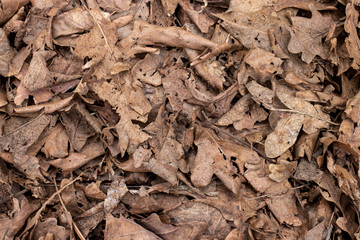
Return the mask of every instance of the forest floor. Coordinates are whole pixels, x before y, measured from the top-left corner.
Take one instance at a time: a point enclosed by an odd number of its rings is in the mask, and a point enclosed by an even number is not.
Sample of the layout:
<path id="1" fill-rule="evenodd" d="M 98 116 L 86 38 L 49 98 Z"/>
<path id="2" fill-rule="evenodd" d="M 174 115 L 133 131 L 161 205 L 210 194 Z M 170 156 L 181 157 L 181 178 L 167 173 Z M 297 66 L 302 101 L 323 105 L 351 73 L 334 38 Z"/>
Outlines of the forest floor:
<path id="1" fill-rule="evenodd" d="M 44 240 L 81 239 L 164 239 L 169 240 L 214 239 L 360 239 L 359 217 L 360 205 L 359 171 L 360 149 L 360 77 L 359 0 L 353 0 L 113 0 L 0 0 L 0 239 L 40 239 Z"/>

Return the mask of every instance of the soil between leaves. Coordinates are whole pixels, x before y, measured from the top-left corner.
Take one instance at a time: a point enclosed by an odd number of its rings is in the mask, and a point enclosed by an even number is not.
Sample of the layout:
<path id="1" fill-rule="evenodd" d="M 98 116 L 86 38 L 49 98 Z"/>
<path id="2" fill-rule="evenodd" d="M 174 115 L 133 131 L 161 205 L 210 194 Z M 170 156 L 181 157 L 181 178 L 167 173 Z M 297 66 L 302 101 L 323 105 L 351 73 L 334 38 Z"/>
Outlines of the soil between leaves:
<path id="1" fill-rule="evenodd" d="M 70 0 L 0 0 L 0 132 L 0 239 L 297 239 L 357 239 L 360 235 L 359 221 L 360 199 L 359 179 L 360 115 L 359 66 L 360 62 L 359 1 L 275 0 L 250 1 L 238 0 L 179 1 L 171 0 Z"/>

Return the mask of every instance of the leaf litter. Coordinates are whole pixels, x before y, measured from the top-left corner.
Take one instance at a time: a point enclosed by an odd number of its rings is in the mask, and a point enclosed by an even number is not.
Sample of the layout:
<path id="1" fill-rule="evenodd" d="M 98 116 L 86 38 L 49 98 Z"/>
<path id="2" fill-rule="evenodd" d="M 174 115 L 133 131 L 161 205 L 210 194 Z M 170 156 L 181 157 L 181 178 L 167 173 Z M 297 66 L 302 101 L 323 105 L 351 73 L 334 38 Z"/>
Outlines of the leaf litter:
<path id="1" fill-rule="evenodd" d="M 359 16 L 359 0 L 343 0 L 265 0 L 261 1 L 225 0 L 194 1 L 154 0 L 141 1 L 89 0 L 0 0 L 0 180 L 0 239 L 333 239 L 358 239 L 360 235 L 359 217 L 360 205 L 359 175 L 360 141 L 360 114 L 359 67 L 360 63 Z"/>

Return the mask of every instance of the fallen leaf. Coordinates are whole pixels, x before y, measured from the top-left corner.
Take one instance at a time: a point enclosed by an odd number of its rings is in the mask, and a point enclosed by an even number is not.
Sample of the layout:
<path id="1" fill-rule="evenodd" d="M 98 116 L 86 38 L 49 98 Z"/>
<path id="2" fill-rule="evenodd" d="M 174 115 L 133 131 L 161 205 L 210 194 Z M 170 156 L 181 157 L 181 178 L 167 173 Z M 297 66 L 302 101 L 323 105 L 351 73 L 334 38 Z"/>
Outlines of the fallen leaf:
<path id="1" fill-rule="evenodd" d="M 299 114 L 292 114 L 287 117 L 280 120 L 277 125 L 275 129 L 272 133 L 267 136 L 265 143 L 265 153 L 267 157 L 274 158 L 279 156 L 282 154 L 292 146 L 294 145 L 296 141 L 304 120 L 304 116 Z"/>
<path id="2" fill-rule="evenodd" d="M 229 159 L 225 159 L 222 152 L 221 147 L 217 142 L 218 140 L 211 131 L 204 128 L 198 127 L 195 134 L 195 140 L 194 142 L 198 149 L 195 160 L 194 165 L 191 169 L 191 182 L 197 187 L 202 187 L 207 186 L 210 182 L 214 173 L 235 195 L 239 190 L 239 183 L 237 179 L 233 177 L 232 171 L 234 171 L 233 167 L 229 161 Z"/>
<path id="3" fill-rule="evenodd" d="M 44 146 L 41 151 L 45 154 L 47 158 L 62 158 L 67 156 L 68 154 L 68 145 L 69 139 L 65 130 L 61 125 L 57 125 L 52 131 L 48 137 L 47 138 Z"/>
<path id="4" fill-rule="evenodd" d="M 52 234 L 55 239 L 68 239 L 70 235 L 69 230 L 65 229 L 65 227 L 57 225 L 57 219 L 55 218 L 49 218 L 42 222 L 40 221 L 37 225 L 34 231 L 33 236 L 36 239 L 38 239 L 45 236 L 50 233 Z"/>
<path id="5" fill-rule="evenodd" d="M 248 54 L 245 56 L 244 61 L 259 74 L 260 78 L 261 79 L 265 79 L 272 75 L 273 74 L 281 74 L 283 70 L 279 67 L 282 63 L 282 59 L 275 57 L 275 54 L 266 51 L 260 48 L 255 48 L 250 50 Z"/>
<path id="6" fill-rule="evenodd" d="M 0 75 L 1 75 L 5 77 L 8 75 L 10 69 L 9 68 L 12 59 L 15 55 L 15 53 L 12 47 L 10 46 L 9 41 L 6 35 L 4 30 L 1 27 L 0 30 Z M 1 18 L 0 21 L 1 23 Z"/>
<path id="7" fill-rule="evenodd" d="M 322 42 L 322 38 L 325 37 L 333 21 L 330 16 L 322 16 L 317 10 L 313 4 L 310 4 L 309 7 L 311 11 L 312 15 L 311 19 L 306 18 L 302 17 L 291 17 L 292 27 L 288 29 L 290 31 L 291 37 L 290 41 L 288 45 L 288 50 L 292 53 L 302 53 L 301 58 L 303 61 L 309 64 L 314 58 L 317 55 L 324 59 L 326 59 L 328 55 L 328 51 L 325 47 Z"/>
<path id="8" fill-rule="evenodd" d="M 345 40 L 346 47 L 350 58 L 354 58 L 351 66 L 356 70 L 359 69 L 360 59 L 359 53 L 360 51 L 360 40 L 357 33 L 356 27 L 358 23 L 358 19 L 359 13 L 358 13 L 353 5 L 349 3 L 346 7 L 346 18 L 344 28 L 345 30 L 349 35 Z"/>
<path id="9" fill-rule="evenodd" d="M 205 236 L 209 234 L 218 238 L 225 238 L 228 233 L 232 230 L 226 225 L 226 221 L 221 214 L 217 209 L 202 203 L 188 202 L 174 209 L 167 212 L 167 215 L 172 218 L 175 224 L 180 224 L 192 222 L 198 222 L 207 223 L 208 227 L 205 233 Z M 203 228 L 202 224 L 196 224 L 200 229 Z M 199 231 L 198 229 L 194 231 Z"/>
<path id="10" fill-rule="evenodd" d="M 76 170 L 87 163 L 96 158 L 104 154 L 104 147 L 103 147 L 101 142 L 97 142 L 93 141 L 92 142 L 82 148 L 80 152 L 75 152 L 69 153 L 69 156 L 65 158 L 60 158 L 53 160 L 48 161 L 48 163 L 58 168 L 61 168 L 63 172 L 71 172 Z"/>
<path id="11" fill-rule="evenodd" d="M 153 240 L 157 239 L 155 240 L 161 239 L 153 233 L 147 230 L 136 223 L 132 220 L 128 219 L 126 219 L 122 216 L 119 217 L 121 218 L 116 218 L 109 214 L 106 217 L 106 225 L 104 237 L 105 240 L 115 240 L 119 239 L 128 240 L 132 239 L 137 240 L 135 239 Z"/>

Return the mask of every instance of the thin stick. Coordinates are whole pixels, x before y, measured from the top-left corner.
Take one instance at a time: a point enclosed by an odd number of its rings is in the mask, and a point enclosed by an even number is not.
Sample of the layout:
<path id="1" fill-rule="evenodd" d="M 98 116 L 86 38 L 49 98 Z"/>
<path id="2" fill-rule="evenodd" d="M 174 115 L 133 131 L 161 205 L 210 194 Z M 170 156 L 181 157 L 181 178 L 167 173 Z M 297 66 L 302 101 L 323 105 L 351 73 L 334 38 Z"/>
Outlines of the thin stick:
<path id="1" fill-rule="evenodd" d="M 71 221 L 76 233 L 77 233 L 78 237 L 82 240 L 86 240 L 84 236 L 83 236 L 81 232 L 74 221 L 71 218 Z M 71 217 L 71 214 L 67 209 L 64 203 L 60 194 L 59 192 L 58 195 L 58 196 L 61 204 L 65 211 L 69 213 Z M 57 186 L 55 178 L 53 178 L 56 191 L 58 192 L 58 186 Z M 68 220 L 69 222 L 69 219 Z"/>
<path id="2" fill-rule="evenodd" d="M 25 127 L 39 119 L 40 117 L 44 115 L 45 111 L 42 111 L 38 116 L 24 124 L 15 129 L 8 133 L 0 137 L 1 138 L 6 137 Z"/>

